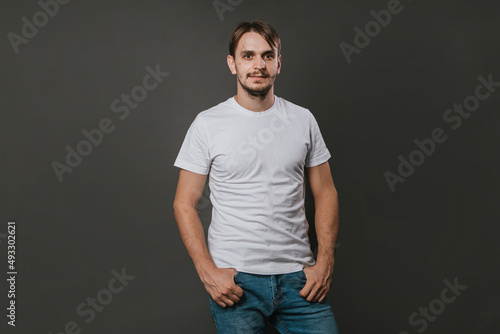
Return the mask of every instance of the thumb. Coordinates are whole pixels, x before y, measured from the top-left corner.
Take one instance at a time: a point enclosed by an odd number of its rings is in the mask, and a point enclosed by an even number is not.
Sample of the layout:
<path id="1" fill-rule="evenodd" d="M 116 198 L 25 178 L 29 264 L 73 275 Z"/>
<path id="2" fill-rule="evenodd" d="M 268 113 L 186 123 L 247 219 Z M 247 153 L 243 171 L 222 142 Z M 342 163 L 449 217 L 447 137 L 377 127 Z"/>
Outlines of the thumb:
<path id="1" fill-rule="evenodd" d="M 311 291 L 312 288 L 311 285 L 313 283 L 307 282 L 306 283 L 299 293 L 300 296 L 305 298 L 306 297 L 308 296 Z"/>
<path id="2" fill-rule="evenodd" d="M 243 295 L 243 290 L 239 285 L 235 284 L 235 287 L 233 289 L 234 293 L 239 297 L 241 298 Z"/>

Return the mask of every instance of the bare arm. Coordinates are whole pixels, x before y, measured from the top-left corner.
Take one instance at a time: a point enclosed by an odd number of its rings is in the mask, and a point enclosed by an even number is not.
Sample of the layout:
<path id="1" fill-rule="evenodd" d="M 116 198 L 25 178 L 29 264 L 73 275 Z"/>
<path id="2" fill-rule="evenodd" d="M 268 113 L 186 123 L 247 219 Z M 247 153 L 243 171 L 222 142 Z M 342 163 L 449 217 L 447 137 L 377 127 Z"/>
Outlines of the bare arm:
<path id="1" fill-rule="evenodd" d="M 318 242 L 318 253 L 315 266 L 305 269 L 306 277 L 309 273 L 308 281 L 301 292 L 301 296 L 305 297 L 309 301 L 317 301 L 321 302 L 325 297 L 331 285 L 334 263 L 334 254 L 337 238 L 339 226 L 339 208 L 337 191 L 334 185 L 328 161 L 320 165 L 314 167 L 306 168 L 306 171 L 310 187 L 314 197 L 315 205 L 315 225 Z"/>
<path id="2" fill-rule="evenodd" d="M 310 186 L 313 193 L 315 204 L 315 227 L 318 240 L 318 250 L 317 261 L 321 264 L 325 264 L 333 270 L 334 260 L 334 254 L 337 238 L 339 226 L 339 207 L 337 190 L 334 185 L 330 170 L 329 163 L 327 162 L 318 166 L 313 167 L 308 170 L 308 177 Z"/>
<path id="3" fill-rule="evenodd" d="M 183 242 L 193 262 L 198 273 L 201 277 L 206 269 L 215 267 L 213 260 L 209 253 L 205 240 L 204 231 L 198 213 L 198 206 L 205 184 L 207 176 L 180 169 L 179 178 L 175 199 L 173 205 L 175 218 Z"/>
<path id="4" fill-rule="evenodd" d="M 207 291 L 218 304 L 223 307 L 232 305 L 239 300 L 243 293 L 242 289 L 234 283 L 233 277 L 236 271 L 235 269 L 227 268 L 221 269 L 217 268 L 208 250 L 202 225 L 198 213 L 198 204 L 204 188 L 207 176 L 180 169 L 179 178 L 176 194 L 173 205 L 175 218 L 183 242 L 194 264 L 198 274 Z"/>

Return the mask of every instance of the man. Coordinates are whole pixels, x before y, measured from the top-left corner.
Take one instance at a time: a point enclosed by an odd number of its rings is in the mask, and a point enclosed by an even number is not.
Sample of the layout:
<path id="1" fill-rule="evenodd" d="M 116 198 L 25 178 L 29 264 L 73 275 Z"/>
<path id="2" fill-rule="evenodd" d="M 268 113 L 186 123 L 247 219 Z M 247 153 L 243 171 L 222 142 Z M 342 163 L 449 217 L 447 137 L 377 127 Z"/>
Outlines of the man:
<path id="1" fill-rule="evenodd" d="M 231 34 L 227 61 L 230 71 L 237 77 L 237 94 L 225 101 L 198 114 L 189 128 L 174 165 L 181 168 L 174 205 L 175 216 L 183 242 L 209 295 L 211 310 L 218 333 L 265 333 L 266 321 L 270 321 L 280 333 L 339 333 L 327 296 L 332 282 L 334 252 L 338 229 L 338 200 L 328 161 L 331 156 L 325 144 L 316 120 L 310 111 L 274 95 L 274 82 L 281 69 L 281 42 L 275 30 L 264 21 L 241 22 Z M 306 174 L 315 200 L 315 224 L 318 241 L 318 253 L 315 261 L 310 245 L 304 207 L 305 184 L 303 175 Z M 209 172 L 210 199 L 213 205 L 212 218 L 208 233 L 208 249 L 197 208 Z"/>

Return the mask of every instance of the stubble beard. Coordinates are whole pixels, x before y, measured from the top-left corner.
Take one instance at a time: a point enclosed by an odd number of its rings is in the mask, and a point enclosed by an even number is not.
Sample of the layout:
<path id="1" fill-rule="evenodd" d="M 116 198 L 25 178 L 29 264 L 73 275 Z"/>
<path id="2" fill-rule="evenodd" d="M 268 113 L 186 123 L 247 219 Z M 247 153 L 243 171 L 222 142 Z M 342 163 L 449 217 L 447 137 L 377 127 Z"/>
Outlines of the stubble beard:
<path id="1" fill-rule="evenodd" d="M 247 86 L 238 78 L 238 80 L 241 86 L 250 96 L 264 100 L 273 86 L 274 81 L 276 77 L 277 76 L 270 76 L 266 77 L 272 79 L 270 84 L 264 87 L 255 89 Z M 246 77 L 249 78 L 249 76 Z"/>

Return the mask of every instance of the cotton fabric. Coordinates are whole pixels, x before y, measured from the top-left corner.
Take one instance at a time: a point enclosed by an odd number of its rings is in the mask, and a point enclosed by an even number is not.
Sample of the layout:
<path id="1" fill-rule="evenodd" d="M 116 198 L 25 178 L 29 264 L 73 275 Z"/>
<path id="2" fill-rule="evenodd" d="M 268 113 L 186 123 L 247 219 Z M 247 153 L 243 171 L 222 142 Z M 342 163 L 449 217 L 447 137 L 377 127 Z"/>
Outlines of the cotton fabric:
<path id="1" fill-rule="evenodd" d="M 213 206 L 207 241 L 209 251 L 217 268 L 231 268 L 248 273 L 270 275 L 291 273 L 315 264 L 308 237 L 308 222 L 305 215 L 304 201 L 305 195 L 304 168 L 316 166 L 326 162 L 331 156 L 314 115 L 307 109 L 274 95 L 274 103 L 271 108 L 260 112 L 251 111 L 239 105 L 233 97 L 197 114 L 187 132 L 175 162 L 174 166 L 196 173 L 209 176 L 210 199 Z"/>

